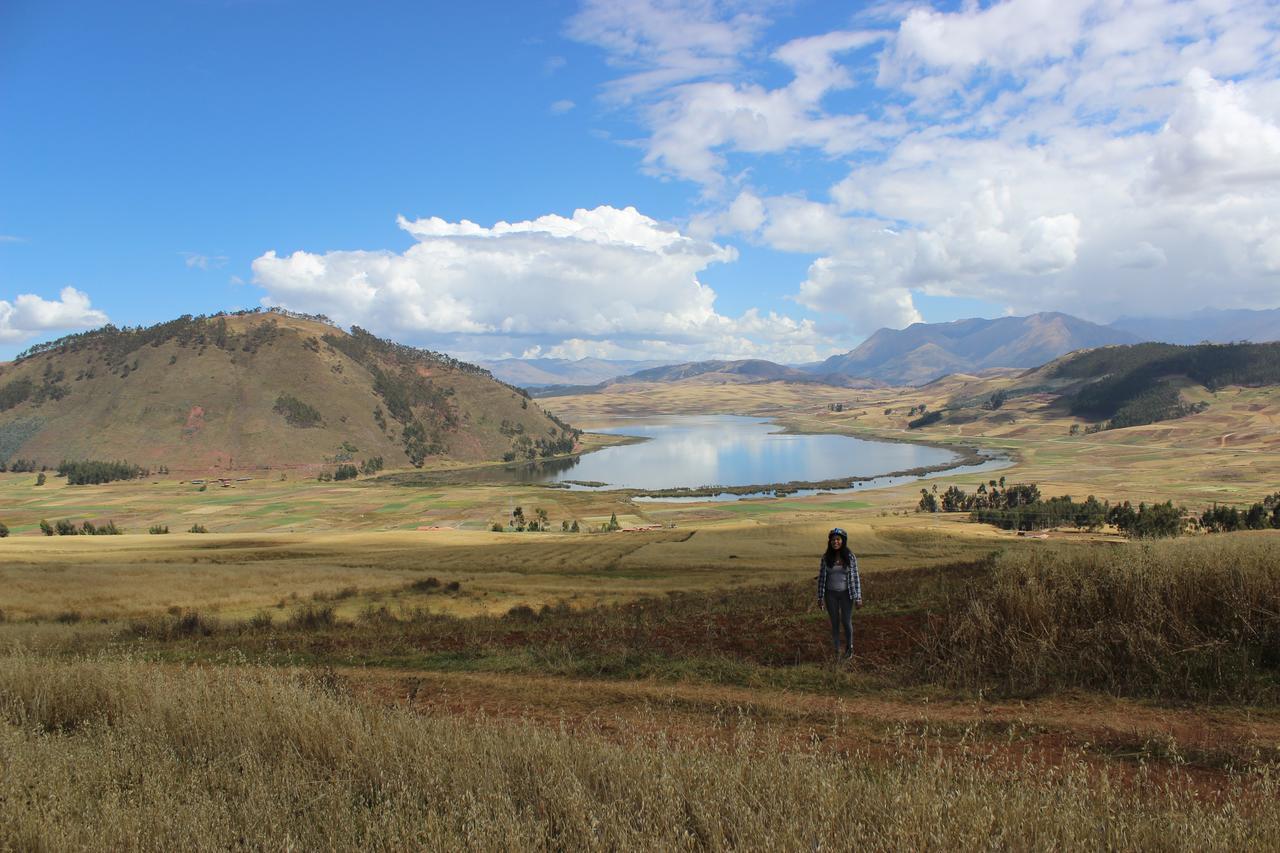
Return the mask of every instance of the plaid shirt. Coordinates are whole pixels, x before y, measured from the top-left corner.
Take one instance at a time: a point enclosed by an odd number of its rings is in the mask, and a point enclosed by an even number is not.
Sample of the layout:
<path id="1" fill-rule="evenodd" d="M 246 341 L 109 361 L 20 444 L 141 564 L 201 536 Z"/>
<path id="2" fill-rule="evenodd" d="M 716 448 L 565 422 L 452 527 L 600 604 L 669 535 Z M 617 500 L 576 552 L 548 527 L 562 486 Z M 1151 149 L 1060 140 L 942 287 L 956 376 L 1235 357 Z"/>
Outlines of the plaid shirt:
<path id="1" fill-rule="evenodd" d="M 858 568 L 856 555 L 852 555 L 849 567 L 843 567 L 846 575 L 847 589 L 852 600 L 860 602 L 862 598 L 860 576 Z M 824 557 L 820 562 L 820 571 L 818 577 L 818 583 L 817 596 L 820 604 L 825 600 L 826 586 L 829 568 Z"/>

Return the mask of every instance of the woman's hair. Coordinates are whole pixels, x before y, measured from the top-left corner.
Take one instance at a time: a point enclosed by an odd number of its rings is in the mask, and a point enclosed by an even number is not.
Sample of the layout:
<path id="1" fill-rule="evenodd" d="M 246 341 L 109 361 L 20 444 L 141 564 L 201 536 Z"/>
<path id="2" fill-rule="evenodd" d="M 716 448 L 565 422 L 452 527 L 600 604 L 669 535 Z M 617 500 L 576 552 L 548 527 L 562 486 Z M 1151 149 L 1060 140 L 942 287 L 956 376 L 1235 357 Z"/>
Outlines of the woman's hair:
<path id="1" fill-rule="evenodd" d="M 843 566 L 849 566 L 852 562 L 852 555 L 846 541 L 842 538 L 842 547 L 838 550 L 832 548 L 829 537 L 827 548 L 824 554 L 823 559 L 824 564 L 828 566 L 832 566 L 836 564 L 838 558 L 839 564 Z"/>

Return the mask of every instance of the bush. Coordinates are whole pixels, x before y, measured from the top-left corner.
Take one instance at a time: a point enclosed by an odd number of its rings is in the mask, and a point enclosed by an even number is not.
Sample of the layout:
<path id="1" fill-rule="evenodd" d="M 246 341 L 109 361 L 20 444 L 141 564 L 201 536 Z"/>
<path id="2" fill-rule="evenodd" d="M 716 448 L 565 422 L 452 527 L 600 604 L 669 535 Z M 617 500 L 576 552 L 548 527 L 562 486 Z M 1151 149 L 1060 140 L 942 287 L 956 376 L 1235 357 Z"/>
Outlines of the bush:
<path id="1" fill-rule="evenodd" d="M 35 486 L 42 486 L 46 484 L 47 480 L 46 474 L 44 472 L 40 472 L 36 479 Z"/>
<path id="2" fill-rule="evenodd" d="M 74 523 L 66 519 L 56 521 L 54 528 L 58 535 L 75 535 L 79 532 Z"/>
<path id="3" fill-rule="evenodd" d="M 42 519 L 39 524 L 40 529 L 45 536 L 52 536 L 56 533 L 53 527 L 46 519 Z"/>
<path id="4" fill-rule="evenodd" d="M 291 614 L 286 622 L 289 628 L 300 630 L 315 630 L 331 627 L 336 624 L 335 611 L 334 606 L 328 605 L 319 607 L 308 605 Z"/>
<path id="5" fill-rule="evenodd" d="M 502 523 L 497 522 L 492 523 L 490 528 L 492 532 L 504 532 L 505 529 Z"/>
<path id="6" fill-rule="evenodd" d="M 441 583 L 436 577 L 426 577 L 428 578 L 416 580 L 410 583 L 407 588 L 411 591 L 418 592 L 431 592 L 441 588 Z"/>
<path id="7" fill-rule="evenodd" d="M 204 534 L 208 532 L 207 528 L 201 524 L 195 523 L 188 531 L 189 533 L 198 534 Z"/>
<path id="8" fill-rule="evenodd" d="M 336 469 L 333 475 L 334 481 L 341 481 L 355 479 L 358 477 L 358 470 L 354 464 L 342 464 Z"/>
<path id="9" fill-rule="evenodd" d="M 155 524 L 149 527 L 148 532 L 151 534 L 166 534 L 170 533 L 168 525 Z"/>

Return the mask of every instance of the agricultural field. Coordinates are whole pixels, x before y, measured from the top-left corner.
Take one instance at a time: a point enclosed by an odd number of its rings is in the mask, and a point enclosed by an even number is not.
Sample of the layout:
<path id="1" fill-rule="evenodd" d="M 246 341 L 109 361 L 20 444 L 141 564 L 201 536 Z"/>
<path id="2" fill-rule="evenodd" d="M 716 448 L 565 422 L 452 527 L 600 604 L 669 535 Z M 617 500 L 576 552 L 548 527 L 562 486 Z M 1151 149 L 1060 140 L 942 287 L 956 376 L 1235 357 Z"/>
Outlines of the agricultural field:
<path id="1" fill-rule="evenodd" d="M 1027 537 L 968 522 L 963 514 L 916 514 L 921 482 L 804 497 L 674 503 L 632 501 L 626 492 L 580 492 L 536 486 L 406 485 L 392 478 L 337 483 L 286 475 L 200 486 L 171 477 L 79 487 L 29 474 L 0 474 L 0 518 L 11 530 L 0 551 L 0 848 L 168 847 L 193 838 L 213 849 L 249 836 L 263 846 L 770 847 L 1055 848 L 1084 846 L 1232 849 L 1280 846 L 1280 531 L 1203 535 L 1152 544 L 1128 542 L 1113 531 L 1058 531 Z M 714 411 L 770 415 L 789 428 L 1003 449 L 1013 464 L 994 474 L 1039 483 L 1043 493 L 1139 500 L 1252 501 L 1276 489 L 1275 391 L 1222 389 L 1206 412 L 1171 423 L 1079 436 L 1030 395 L 961 428 L 910 430 L 890 409 L 939 404 L 957 390 L 838 391 L 830 401 L 794 387 L 749 386 L 739 406 L 702 399 Z M 862 571 L 866 606 L 855 614 L 856 655 L 837 664 L 812 584 L 827 528 L 846 527 Z M 638 393 L 557 399 L 555 411 L 573 423 L 600 424 L 646 399 Z M 40 519 L 117 523 L 124 536 L 41 536 Z M 518 506 L 546 511 L 550 532 L 492 532 Z M 922 484 L 974 486 L 978 475 L 940 475 Z M 674 411 L 694 411 L 680 388 L 662 400 Z"/>

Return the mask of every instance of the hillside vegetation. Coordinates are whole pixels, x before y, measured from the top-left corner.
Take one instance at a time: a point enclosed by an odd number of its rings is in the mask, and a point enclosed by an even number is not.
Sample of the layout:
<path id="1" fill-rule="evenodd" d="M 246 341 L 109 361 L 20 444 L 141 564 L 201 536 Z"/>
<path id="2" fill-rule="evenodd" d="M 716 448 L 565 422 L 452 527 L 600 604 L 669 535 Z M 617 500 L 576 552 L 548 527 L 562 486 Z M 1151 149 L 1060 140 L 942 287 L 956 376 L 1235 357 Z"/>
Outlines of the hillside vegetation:
<path id="1" fill-rule="evenodd" d="M 37 345 L 0 368 L 0 462 L 22 457 L 51 467 L 63 460 L 117 459 L 145 467 L 177 470 L 232 469 L 358 464 L 381 456 L 391 468 L 447 462 L 534 458 L 573 450 L 578 433 L 531 401 L 523 391 L 496 381 L 487 371 L 448 356 L 386 341 L 357 328 L 348 333 L 322 319 L 272 311 L 198 317 L 187 316 L 146 328 L 104 328 Z"/>

